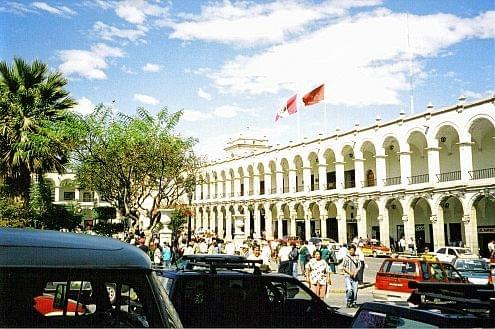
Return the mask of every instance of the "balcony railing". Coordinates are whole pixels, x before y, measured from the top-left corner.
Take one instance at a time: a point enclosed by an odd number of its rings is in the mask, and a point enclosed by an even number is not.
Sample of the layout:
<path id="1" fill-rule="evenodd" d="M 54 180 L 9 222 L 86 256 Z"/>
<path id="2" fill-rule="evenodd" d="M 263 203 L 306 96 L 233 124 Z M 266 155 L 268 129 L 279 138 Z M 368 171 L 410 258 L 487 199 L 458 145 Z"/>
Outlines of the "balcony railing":
<path id="1" fill-rule="evenodd" d="M 354 188 L 355 186 L 355 179 L 347 179 L 349 180 L 345 180 L 344 185 L 344 186 L 346 189 L 349 188 Z"/>
<path id="2" fill-rule="evenodd" d="M 451 172 L 447 172 L 438 174 L 436 174 L 438 181 L 439 182 L 445 182 L 459 180 L 461 179 L 461 171 L 455 171 Z"/>
<path id="3" fill-rule="evenodd" d="M 230 192 L 230 197 L 234 197 L 235 193 L 234 192 Z"/>
<path id="4" fill-rule="evenodd" d="M 277 192 L 277 188 L 275 187 L 273 188 L 271 188 L 271 194 L 276 194 Z"/>
<path id="5" fill-rule="evenodd" d="M 213 199 L 217 199 L 217 194 L 215 194 L 217 193 L 213 194 Z"/>
<path id="6" fill-rule="evenodd" d="M 470 175 L 472 180 L 482 179 L 491 178 L 495 177 L 495 168 L 484 168 L 486 169 L 482 169 L 470 171 L 469 172 Z"/>
<path id="7" fill-rule="evenodd" d="M 249 190 L 248 193 L 249 196 L 251 196 L 255 193 L 254 192 L 253 190 Z"/>
<path id="8" fill-rule="evenodd" d="M 289 187 L 288 186 L 284 186 L 282 190 L 282 193 L 289 193 Z"/>
<path id="9" fill-rule="evenodd" d="M 409 183 L 410 185 L 414 184 L 427 183 L 429 180 L 429 174 L 424 174 L 420 175 L 417 175 L 409 177 L 408 176 Z"/>
<path id="10" fill-rule="evenodd" d="M 311 186 L 311 191 L 314 191 L 319 190 L 319 183 L 313 183 Z"/>
<path id="11" fill-rule="evenodd" d="M 328 183 L 327 184 L 326 189 L 329 190 L 337 189 L 336 188 L 336 182 L 330 182 Z"/>
<path id="12" fill-rule="evenodd" d="M 303 192 L 304 190 L 304 185 L 300 185 L 296 186 L 296 192 Z"/>
<path id="13" fill-rule="evenodd" d="M 386 186 L 397 185 L 401 184 L 401 177 L 399 176 L 395 177 L 389 177 L 385 179 L 384 180 L 384 185 Z"/>
<path id="14" fill-rule="evenodd" d="M 361 182 L 362 187 L 369 187 L 376 186 L 376 181 L 377 183 L 376 179 L 372 180 L 368 180 L 362 181 Z"/>

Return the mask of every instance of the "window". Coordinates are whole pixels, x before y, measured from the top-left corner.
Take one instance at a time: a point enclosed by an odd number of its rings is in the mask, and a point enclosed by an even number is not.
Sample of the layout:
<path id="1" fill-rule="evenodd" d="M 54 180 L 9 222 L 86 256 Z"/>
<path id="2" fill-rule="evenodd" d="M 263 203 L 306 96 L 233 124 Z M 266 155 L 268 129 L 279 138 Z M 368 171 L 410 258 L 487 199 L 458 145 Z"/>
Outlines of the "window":
<path id="1" fill-rule="evenodd" d="M 92 192 L 84 192 L 83 195 L 83 202 L 93 202 L 94 197 L 94 193 Z"/>
<path id="2" fill-rule="evenodd" d="M 445 252 L 445 248 L 441 248 L 439 249 L 438 249 L 437 253 L 439 253 L 444 254 Z"/>
<path id="3" fill-rule="evenodd" d="M 456 254 L 454 250 L 452 249 L 448 249 L 448 254 L 451 255 L 456 256 Z"/>
<path id="4" fill-rule="evenodd" d="M 64 197 L 64 201 L 71 201 L 75 200 L 75 192 L 64 192 Z"/>

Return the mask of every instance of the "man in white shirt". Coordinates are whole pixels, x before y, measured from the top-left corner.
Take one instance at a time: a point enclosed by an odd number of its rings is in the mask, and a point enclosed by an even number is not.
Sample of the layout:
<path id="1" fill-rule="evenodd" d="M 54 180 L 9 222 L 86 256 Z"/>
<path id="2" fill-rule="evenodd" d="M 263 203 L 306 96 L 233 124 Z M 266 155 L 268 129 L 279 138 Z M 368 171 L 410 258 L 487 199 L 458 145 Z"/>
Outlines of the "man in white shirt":
<path id="1" fill-rule="evenodd" d="M 289 255 L 291 251 L 293 249 L 284 242 L 282 242 L 281 247 L 278 253 L 279 263 L 280 261 L 278 272 L 290 275 L 292 275 L 292 269 L 290 265 L 289 256 Z"/>
<path id="2" fill-rule="evenodd" d="M 260 246 L 258 245 L 254 245 L 253 248 L 252 253 L 246 258 L 249 260 L 262 260 L 264 265 L 268 265 L 268 263 L 263 257 L 261 253 Z"/>
<path id="3" fill-rule="evenodd" d="M 235 255 L 235 248 L 236 250 L 235 244 L 231 241 L 225 245 L 225 253 L 228 255 Z"/>

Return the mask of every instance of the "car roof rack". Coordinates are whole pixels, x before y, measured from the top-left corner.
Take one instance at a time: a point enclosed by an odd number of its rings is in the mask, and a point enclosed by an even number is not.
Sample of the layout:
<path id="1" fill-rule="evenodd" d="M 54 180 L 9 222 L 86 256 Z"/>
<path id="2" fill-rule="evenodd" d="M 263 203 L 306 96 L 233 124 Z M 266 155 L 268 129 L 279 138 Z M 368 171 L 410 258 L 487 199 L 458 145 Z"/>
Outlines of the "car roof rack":
<path id="1" fill-rule="evenodd" d="M 262 264 L 263 260 L 251 260 L 247 259 L 243 256 L 215 254 L 196 254 L 194 255 L 185 255 L 179 260 L 184 264 L 178 268 L 184 270 L 192 270 L 197 267 L 209 269 L 210 273 L 215 274 L 217 273 L 217 269 L 237 270 L 246 269 L 253 269 L 253 274 L 257 275 L 261 275 L 261 268 L 255 264 Z"/>
<path id="2" fill-rule="evenodd" d="M 409 281 L 409 288 L 414 289 L 409 298 L 408 302 L 413 304 L 420 308 L 429 309 L 436 309 L 447 312 L 458 313 L 469 313 L 481 316 L 495 319 L 495 292 L 493 284 L 484 284 L 484 285 L 468 283 L 423 282 Z"/>

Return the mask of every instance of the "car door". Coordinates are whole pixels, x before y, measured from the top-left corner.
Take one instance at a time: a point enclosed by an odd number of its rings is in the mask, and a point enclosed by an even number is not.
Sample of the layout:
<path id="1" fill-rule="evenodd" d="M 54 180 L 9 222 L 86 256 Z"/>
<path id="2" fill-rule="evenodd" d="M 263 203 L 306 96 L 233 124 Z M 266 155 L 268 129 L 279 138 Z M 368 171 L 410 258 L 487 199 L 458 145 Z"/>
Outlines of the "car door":
<path id="1" fill-rule="evenodd" d="M 439 248 L 436 252 L 438 260 L 443 262 L 447 262 L 448 260 L 448 258 L 446 256 L 446 248 Z"/>

